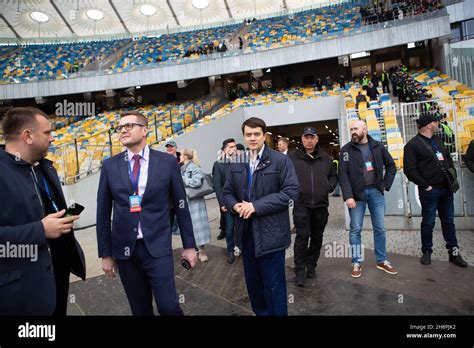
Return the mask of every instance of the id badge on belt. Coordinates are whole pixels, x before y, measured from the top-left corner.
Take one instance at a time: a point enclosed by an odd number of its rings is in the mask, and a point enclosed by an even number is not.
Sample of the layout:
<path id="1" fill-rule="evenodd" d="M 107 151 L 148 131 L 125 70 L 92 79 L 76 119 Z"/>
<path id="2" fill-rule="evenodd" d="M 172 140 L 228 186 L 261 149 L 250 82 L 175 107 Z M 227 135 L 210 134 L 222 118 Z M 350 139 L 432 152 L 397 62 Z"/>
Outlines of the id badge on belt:
<path id="1" fill-rule="evenodd" d="M 141 200 L 142 200 L 141 196 L 137 195 L 132 195 L 134 196 L 129 196 L 130 210 L 131 213 L 141 212 L 142 211 L 141 204 Z"/>

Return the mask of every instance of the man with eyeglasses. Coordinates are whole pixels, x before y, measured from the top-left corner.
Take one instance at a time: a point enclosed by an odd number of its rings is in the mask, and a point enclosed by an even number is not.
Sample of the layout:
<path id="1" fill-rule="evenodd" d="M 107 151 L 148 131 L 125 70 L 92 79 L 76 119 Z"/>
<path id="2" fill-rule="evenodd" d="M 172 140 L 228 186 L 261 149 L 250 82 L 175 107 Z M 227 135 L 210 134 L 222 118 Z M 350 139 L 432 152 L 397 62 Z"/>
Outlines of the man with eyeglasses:
<path id="1" fill-rule="evenodd" d="M 178 165 L 173 157 L 149 148 L 146 142 L 148 130 L 146 117 L 136 111 L 122 113 L 118 128 L 121 143 L 127 148 L 124 152 L 104 161 L 101 172 L 97 201 L 97 235 L 99 256 L 102 260 L 103 271 L 109 276 L 114 277 L 118 269 L 133 315 L 153 315 L 152 294 L 154 298 L 160 315 L 183 315 L 177 296 L 174 277 L 174 266 L 171 241 L 171 227 L 168 213 L 170 200 L 173 204 L 178 219 L 183 247 L 182 259 L 187 260 L 193 268 L 196 262 L 195 240 L 183 182 Z M 112 224 L 110 219 L 113 206 L 114 210 Z M 170 197 L 169 201 L 161 197 Z"/>

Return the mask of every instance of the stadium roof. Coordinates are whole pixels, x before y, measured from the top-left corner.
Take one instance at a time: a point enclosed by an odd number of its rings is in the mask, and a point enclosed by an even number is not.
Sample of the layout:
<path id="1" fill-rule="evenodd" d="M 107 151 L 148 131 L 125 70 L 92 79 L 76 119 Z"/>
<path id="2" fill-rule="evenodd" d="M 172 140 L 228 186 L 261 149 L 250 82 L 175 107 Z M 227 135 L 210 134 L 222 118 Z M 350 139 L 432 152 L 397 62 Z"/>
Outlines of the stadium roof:
<path id="1" fill-rule="evenodd" d="M 204 26 L 212 26 L 218 23 L 239 23 L 245 19 L 297 10 L 310 6 L 318 6 L 344 2 L 340 0 L 335 1 L 319 0 L 0 0 L 0 39 L 15 39 L 19 40 L 38 39 L 79 38 L 95 36 L 115 36 L 152 33 L 168 30 L 172 31 L 183 30 Z"/>

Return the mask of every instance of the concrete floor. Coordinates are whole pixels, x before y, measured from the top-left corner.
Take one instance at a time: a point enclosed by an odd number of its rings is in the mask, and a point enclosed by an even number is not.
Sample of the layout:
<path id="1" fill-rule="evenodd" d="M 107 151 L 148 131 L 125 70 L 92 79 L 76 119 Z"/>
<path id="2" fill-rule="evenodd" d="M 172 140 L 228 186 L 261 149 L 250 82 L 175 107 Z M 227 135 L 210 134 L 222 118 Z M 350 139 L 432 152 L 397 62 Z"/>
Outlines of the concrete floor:
<path id="1" fill-rule="evenodd" d="M 350 255 L 333 255 L 329 253 L 334 244 L 344 246 L 348 245 L 348 232 L 344 230 L 344 213 L 342 199 L 331 197 L 329 222 L 325 231 L 321 256 L 317 270 L 317 278 L 308 280 L 305 288 L 294 287 L 293 258 L 293 245 L 286 252 L 289 315 L 474 315 L 474 299 L 472 295 L 472 285 L 474 281 L 474 268 L 461 269 L 448 262 L 441 231 L 435 231 L 433 261 L 430 266 L 420 265 L 420 232 L 400 231 L 387 231 L 387 248 L 389 259 L 400 271 L 395 277 L 375 268 L 372 231 L 364 231 L 365 258 L 362 277 L 357 279 L 350 278 Z M 219 214 L 215 198 L 207 200 L 208 212 L 213 239 L 207 250 L 209 261 L 198 265 L 191 275 L 180 266 L 180 236 L 173 236 L 177 291 L 185 314 L 190 315 L 252 315 L 244 281 L 242 265 L 240 256 L 232 266 L 226 262 L 225 240 L 217 241 Z M 88 279 L 85 283 L 71 276 L 69 315 L 130 315 L 130 310 L 119 277 L 111 279 L 103 275 L 100 260 L 97 256 L 95 227 L 75 232 L 86 254 Z M 470 266 L 474 266 L 474 231 L 457 231 L 458 238 L 462 254 Z"/>

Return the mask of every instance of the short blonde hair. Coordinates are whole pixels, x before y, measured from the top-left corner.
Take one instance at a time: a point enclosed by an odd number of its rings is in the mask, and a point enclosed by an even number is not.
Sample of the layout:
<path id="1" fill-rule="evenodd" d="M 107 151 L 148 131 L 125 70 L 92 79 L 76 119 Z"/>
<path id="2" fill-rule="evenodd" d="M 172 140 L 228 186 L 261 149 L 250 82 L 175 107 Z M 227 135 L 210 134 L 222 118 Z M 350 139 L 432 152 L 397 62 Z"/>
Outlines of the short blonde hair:
<path id="1" fill-rule="evenodd" d="M 193 149 L 187 149 L 187 148 L 182 151 L 182 155 L 187 157 L 188 159 L 193 161 L 195 164 L 200 165 L 200 162 L 197 155 L 197 151 Z"/>

